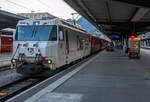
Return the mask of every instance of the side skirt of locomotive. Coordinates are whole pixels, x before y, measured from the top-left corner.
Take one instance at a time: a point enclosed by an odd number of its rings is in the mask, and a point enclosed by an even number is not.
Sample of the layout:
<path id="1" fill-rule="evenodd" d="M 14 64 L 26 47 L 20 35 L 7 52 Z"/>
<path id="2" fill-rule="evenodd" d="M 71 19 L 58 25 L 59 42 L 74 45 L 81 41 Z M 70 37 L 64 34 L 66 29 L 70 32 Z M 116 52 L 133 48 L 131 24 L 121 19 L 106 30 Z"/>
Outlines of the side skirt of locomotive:
<path id="1" fill-rule="evenodd" d="M 32 76 L 37 77 L 48 77 L 53 75 L 59 72 L 60 71 L 61 71 L 67 68 L 72 66 L 73 65 L 78 64 L 76 63 L 80 62 L 85 59 L 89 57 L 90 56 L 92 55 L 87 55 L 89 56 L 86 56 L 70 63 L 68 64 L 66 64 L 60 67 L 55 69 L 51 69 L 46 67 L 41 64 L 24 64 L 20 66 L 19 65 L 16 69 L 16 72 L 24 76 L 31 76 L 34 77 Z"/>

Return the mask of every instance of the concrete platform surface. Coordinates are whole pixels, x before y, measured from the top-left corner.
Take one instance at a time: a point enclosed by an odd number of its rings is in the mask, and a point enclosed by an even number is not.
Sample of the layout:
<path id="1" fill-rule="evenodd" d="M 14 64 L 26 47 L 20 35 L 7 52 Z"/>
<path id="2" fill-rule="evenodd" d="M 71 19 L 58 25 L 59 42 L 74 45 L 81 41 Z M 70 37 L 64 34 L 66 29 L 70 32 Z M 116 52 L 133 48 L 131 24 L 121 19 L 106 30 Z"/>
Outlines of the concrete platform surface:
<path id="1" fill-rule="evenodd" d="M 144 76 L 145 76 L 146 71 L 140 64 L 140 60 L 138 64 L 136 59 L 130 59 L 122 53 L 121 52 L 121 51 L 116 50 L 113 52 L 107 52 L 105 51 L 101 52 L 81 66 L 70 72 L 64 76 L 40 91 L 31 97 L 27 99 L 21 101 L 30 102 L 150 102 L 150 80 L 145 80 Z"/>
<path id="2" fill-rule="evenodd" d="M 5 59 L 10 59 L 12 55 L 12 52 L 4 52 L 0 54 L 0 61 L 4 60 Z"/>
<path id="3" fill-rule="evenodd" d="M 0 54 L 0 67 L 2 67 L 7 66 L 11 64 L 11 60 L 12 52 L 7 52 Z"/>

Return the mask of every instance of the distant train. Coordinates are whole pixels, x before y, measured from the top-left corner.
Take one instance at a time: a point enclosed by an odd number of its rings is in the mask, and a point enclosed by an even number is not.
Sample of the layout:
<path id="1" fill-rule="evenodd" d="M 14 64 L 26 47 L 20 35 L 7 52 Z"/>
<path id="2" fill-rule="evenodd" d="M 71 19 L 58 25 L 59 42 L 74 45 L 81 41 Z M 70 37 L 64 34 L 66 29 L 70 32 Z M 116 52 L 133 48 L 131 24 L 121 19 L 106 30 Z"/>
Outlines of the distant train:
<path id="1" fill-rule="evenodd" d="M 13 49 L 12 66 L 13 68 L 17 68 L 18 73 L 26 75 L 37 74 L 46 70 L 47 71 L 52 71 L 58 69 L 63 66 L 67 65 L 77 60 L 81 59 L 101 50 L 104 46 L 103 47 L 105 41 L 97 37 L 93 36 L 92 36 L 82 29 L 78 27 L 59 19 L 43 20 L 32 20 L 28 19 L 30 20 L 22 20 L 18 22 L 15 36 L 14 37 Z"/>
<path id="2" fill-rule="evenodd" d="M 13 31 L 0 30 L 0 53 L 7 52 L 12 52 L 13 46 Z"/>

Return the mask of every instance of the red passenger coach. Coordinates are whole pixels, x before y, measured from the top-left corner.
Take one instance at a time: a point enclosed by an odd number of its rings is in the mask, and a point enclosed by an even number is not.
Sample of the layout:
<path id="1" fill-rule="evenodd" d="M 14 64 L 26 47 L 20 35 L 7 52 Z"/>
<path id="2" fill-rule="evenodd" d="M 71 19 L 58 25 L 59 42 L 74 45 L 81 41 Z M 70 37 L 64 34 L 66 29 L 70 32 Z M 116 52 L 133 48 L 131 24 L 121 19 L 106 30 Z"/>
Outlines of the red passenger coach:
<path id="1" fill-rule="evenodd" d="M 12 36 L 6 36 L 2 35 L 4 36 L 0 36 L 0 53 L 5 52 L 11 52 L 13 48 L 13 40 Z"/>
<path id="2" fill-rule="evenodd" d="M 90 39 L 91 49 L 91 54 L 95 53 L 99 51 L 100 51 L 102 46 L 101 45 L 101 41 L 99 37 L 91 36 L 90 35 Z"/>

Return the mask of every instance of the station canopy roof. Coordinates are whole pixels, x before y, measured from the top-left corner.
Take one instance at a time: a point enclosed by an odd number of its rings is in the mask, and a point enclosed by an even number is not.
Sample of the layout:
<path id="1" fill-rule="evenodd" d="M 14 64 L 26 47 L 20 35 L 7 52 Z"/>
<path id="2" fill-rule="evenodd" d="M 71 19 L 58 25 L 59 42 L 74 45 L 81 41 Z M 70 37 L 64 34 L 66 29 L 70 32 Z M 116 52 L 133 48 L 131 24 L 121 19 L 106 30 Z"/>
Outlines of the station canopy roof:
<path id="1" fill-rule="evenodd" d="M 22 20 L 27 18 L 11 13 L 1 10 L 0 11 L 0 30 L 6 28 L 15 28 L 18 21 L 18 20 Z"/>
<path id="2" fill-rule="evenodd" d="M 141 33 L 150 31 L 150 0 L 63 0 L 66 2 L 74 9 L 80 14 L 84 17 L 94 25 L 100 30 L 104 32 L 105 34 L 109 35 L 113 34 L 124 35 L 131 35 L 131 33 Z"/>

